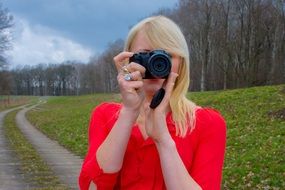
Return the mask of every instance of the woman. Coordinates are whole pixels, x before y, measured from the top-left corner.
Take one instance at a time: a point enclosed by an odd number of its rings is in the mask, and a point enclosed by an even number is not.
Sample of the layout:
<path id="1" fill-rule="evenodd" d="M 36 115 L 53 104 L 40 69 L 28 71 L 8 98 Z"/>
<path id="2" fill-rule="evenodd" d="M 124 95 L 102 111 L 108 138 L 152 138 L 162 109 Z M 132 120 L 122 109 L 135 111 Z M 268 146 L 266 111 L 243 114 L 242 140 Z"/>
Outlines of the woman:
<path id="1" fill-rule="evenodd" d="M 89 188 L 90 184 L 101 190 L 115 189 L 138 190 L 156 190 L 171 189 L 175 190 L 188 189 L 220 189 L 225 148 L 226 128 L 224 120 L 218 112 L 212 109 L 197 106 L 186 98 L 187 91 L 189 84 L 189 57 L 187 43 L 178 26 L 171 20 L 163 16 L 155 16 L 143 20 L 133 27 L 129 33 L 125 46 L 125 50 L 113 58 L 118 70 L 117 78 L 123 103 L 103 103 L 94 109 L 91 117 L 89 131 L 89 149 L 83 164 L 79 180 L 80 188 L 84 190 Z M 125 64 L 137 52 L 148 52 L 158 49 L 162 49 L 170 54 L 172 63 L 171 72 L 167 79 L 144 79 L 146 69 L 140 64 L 133 62 Z M 161 88 L 165 89 L 165 95 L 160 104 L 153 110 L 149 106 L 155 93 Z"/>

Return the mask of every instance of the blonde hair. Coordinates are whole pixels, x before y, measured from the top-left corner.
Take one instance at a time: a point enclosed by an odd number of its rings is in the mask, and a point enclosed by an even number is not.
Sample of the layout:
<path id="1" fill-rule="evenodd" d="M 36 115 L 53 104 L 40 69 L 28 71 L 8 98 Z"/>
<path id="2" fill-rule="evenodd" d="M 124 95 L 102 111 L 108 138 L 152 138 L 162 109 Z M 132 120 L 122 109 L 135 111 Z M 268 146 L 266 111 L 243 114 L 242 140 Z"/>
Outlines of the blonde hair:
<path id="1" fill-rule="evenodd" d="M 170 105 L 172 113 L 172 117 L 176 127 L 176 135 L 183 137 L 186 135 L 188 130 L 192 131 L 195 125 L 195 112 L 196 106 L 194 103 L 187 99 L 186 94 L 187 94 L 190 81 L 190 73 L 189 67 L 190 67 L 188 46 L 187 45 L 185 38 L 180 29 L 172 20 L 163 16 L 154 16 L 145 19 L 141 21 L 132 28 L 129 33 L 125 45 L 125 51 L 130 51 L 131 49 L 132 43 L 136 36 L 139 31 L 143 31 L 146 37 L 153 49 L 163 49 L 173 55 L 179 56 L 181 60 L 178 73 L 178 77 L 175 84 L 170 100 Z"/>

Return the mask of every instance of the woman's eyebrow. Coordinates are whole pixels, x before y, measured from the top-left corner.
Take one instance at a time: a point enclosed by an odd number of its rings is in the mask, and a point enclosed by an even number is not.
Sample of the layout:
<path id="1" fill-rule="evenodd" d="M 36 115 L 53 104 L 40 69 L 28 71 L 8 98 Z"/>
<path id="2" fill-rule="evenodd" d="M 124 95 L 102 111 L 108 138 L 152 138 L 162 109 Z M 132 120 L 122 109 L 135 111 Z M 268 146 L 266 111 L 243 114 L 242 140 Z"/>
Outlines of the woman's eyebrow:
<path id="1" fill-rule="evenodd" d="M 136 52 L 150 52 L 152 50 L 148 49 L 140 49 Z"/>

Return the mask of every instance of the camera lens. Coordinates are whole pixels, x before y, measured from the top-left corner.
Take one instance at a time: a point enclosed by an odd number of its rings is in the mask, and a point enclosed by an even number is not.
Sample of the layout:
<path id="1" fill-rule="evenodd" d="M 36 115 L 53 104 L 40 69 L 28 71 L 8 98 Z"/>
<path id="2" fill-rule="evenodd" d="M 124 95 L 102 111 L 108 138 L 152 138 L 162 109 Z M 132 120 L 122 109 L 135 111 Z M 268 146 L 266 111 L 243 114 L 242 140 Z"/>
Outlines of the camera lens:
<path id="1" fill-rule="evenodd" d="M 158 78 L 165 78 L 169 75 L 171 68 L 171 62 L 167 54 L 159 53 L 152 55 L 150 59 L 149 60 L 149 65 L 148 63 L 149 69 L 149 71 L 153 77 Z"/>

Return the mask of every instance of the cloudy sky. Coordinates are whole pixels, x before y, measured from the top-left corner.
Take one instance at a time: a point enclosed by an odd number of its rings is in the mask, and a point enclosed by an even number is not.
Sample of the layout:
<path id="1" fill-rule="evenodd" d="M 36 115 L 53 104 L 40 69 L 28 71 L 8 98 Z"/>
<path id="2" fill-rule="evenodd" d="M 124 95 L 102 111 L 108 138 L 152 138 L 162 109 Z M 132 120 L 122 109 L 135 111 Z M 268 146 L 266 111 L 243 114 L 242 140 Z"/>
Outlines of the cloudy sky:
<path id="1" fill-rule="evenodd" d="M 67 60 L 76 60 L 84 62 L 88 61 L 90 57 L 105 50 L 109 43 L 114 41 L 120 38 L 125 39 L 129 28 L 142 18 L 147 16 L 162 8 L 173 8 L 176 4 L 178 0 L 146 0 L 142 1 L 136 0 L 2 0 L 3 7 L 8 9 L 10 13 L 14 16 L 14 27 L 12 28 L 13 36 L 13 49 L 7 53 L 11 66 L 28 64 L 33 65 L 40 63 L 47 63 L 51 62 L 55 63 Z"/>

